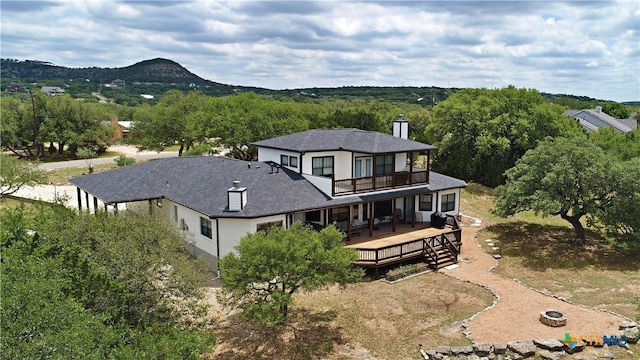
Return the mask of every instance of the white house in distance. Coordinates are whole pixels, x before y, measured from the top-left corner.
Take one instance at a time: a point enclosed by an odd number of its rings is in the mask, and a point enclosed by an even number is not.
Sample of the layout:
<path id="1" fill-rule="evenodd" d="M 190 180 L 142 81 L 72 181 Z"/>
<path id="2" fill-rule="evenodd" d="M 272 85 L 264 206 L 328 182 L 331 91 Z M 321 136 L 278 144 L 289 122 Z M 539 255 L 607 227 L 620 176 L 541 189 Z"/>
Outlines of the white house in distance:
<path id="1" fill-rule="evenodd" d="M 381 223 L 396 231 L 396 224 L 414 224 L 428 220 L 435 211 L 456 216 L 459 212 L 460 189 L 467 185 L 464 181 L 430 171 L 428 160 L 434 146 L 407 139 L 409 123 L 401 117 L 394 122 L 393 135 L 354 129 L 316 129 L 256 142 L 258 162 L 250 162 L 218 156 L 180 157 L 156 160 L 101 173 L 87 175 L 70 180 L 77 188 L 79 209 L 139 209 L 161 214 L 193 234 L 195 254 L 205 255 L 216 269 L 217 260 L 231 252 L 245 234 L 275 226 L 287 227 L 298 221 L 324 226 L 334 223 L 345 232 L 347 241 L 356 235 L 360 238 L 373 236 Z M 413 165 L 418 154 L 426 156 L 426 167 L 420 168 Z"/>
<path id="2" fill-rule="evenodd" d="M 572 117 L 577 120 L 580 125 L 587 131 L 596 131 L 600 128 L 605 127 L 611 127 L 620 133 L 625 133 L 630 132 L 637 128 L 637 119 L 617 119 L 603 112 L 601 106 L 598 106 L 594 109 L 572 110 L 568 110 L 563 113 L 566 115 Z"/>

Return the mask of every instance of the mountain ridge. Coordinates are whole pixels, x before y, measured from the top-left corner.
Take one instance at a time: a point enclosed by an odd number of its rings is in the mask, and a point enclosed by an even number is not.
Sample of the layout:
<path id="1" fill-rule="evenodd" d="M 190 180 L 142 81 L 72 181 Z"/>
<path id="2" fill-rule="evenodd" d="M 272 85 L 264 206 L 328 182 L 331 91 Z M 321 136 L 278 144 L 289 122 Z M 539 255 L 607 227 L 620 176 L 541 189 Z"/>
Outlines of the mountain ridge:
<path id="1" fill-rule="evenodd" d="M 228 95 L 240 91 L 250 91 L 267 95 L 273 95 L 311 97 L 327 96 L 341 98 L 382 98 L 393 101 L 418 102 L 424 100 L 425 104 L 435 105 L 460 89 L 459 88 L 421 87 L 371 86 L 312 87 L 307 88 L 276 90 L 249 86 L 229 85 L 205 79 L 191 72 L 175 61 L 164 58 L 156 58 L 140 61 L 126 67 L 112 68 L 87 67 L 83 68 L 70 68 L 56 65 L 49 62 L 37 60 L 22 60 L 3 58 L 0 61 L 0 73 L 3 87 L 8 86 L 7 82 L 18 78 L 21 82 L 39 82 L 45 80 L 59 80 L 66 81 L 78 79 L 107 84 L 117 79 L 124 80 L 127 84 L 144 83 L 172 85 L 178 85 L 182 88 L 197 88 L 209 95 Z M 546 98 L 563 97 L 571 98 L 575 100 L 591 102 L 600 100 L 583 96 L 541 93 Z"/>

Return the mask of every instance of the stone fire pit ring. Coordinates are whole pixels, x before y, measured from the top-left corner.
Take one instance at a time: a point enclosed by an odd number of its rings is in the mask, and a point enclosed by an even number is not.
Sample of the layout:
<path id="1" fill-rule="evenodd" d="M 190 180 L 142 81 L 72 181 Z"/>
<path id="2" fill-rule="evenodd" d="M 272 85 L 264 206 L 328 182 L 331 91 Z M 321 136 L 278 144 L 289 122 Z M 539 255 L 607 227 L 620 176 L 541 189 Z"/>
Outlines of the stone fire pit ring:
<path id="1" fill-rule="evenodd" d="M 539 320 L 544 324 L 551 327 L 561 327 L 566 325 L 567 319 L 565 315 L 561 312 L 557 310 L 552 309 L 548 309 L 540 312 L 540 316 Z"/>

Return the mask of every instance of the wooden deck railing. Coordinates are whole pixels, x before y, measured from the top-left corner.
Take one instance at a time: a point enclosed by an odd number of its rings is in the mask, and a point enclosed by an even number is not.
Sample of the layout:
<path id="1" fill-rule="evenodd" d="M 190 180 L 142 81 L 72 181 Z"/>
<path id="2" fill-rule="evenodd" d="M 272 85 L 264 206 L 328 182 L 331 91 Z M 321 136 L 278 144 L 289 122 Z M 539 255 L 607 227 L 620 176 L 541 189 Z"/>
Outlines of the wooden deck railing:
<path id="1" fill-rule="evenodd" d="M 423 256 L 430 257 L 436 264 L 438 260 L 437 249 L 446 248 L 450 252 L 455 255 L 456 262 L 461 249 L 461 230 L 456 218 L 448 214 L 447 223 L 451 225 L 451 230 L 440 234 L 425 238 L 421 238 L 374 249 L 356 248 L 359 258 L 355 263 L 367 266 L 380 266 L 402 261 L 412 257 Z"/>

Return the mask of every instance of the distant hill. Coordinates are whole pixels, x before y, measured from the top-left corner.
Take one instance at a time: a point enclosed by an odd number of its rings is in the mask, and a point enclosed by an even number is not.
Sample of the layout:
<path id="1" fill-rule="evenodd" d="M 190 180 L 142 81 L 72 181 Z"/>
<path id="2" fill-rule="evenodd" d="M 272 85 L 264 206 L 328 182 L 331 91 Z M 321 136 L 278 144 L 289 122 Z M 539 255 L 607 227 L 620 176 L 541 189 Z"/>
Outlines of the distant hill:
<path id="1" fill-rule="evenodd" d="M 70 68 L 58 66 L 45 62 L 32 60 L 18 61 L 7 59 L 1 59 L 1 78 L 11 78 L 28 79 L 36 81 L 59 79 L 63 80 L 74 79 L 88 79 L 98 82 L 107 83 L 117 79 L 122 79 L 128 82 L 154 82 L 165 83 L 169 82 L 180 83 L 211 83 L 190 72 L 179 64 L 167 59 L 157 58 L 155 59 L 142 61 L 133 65 L 122 68 L 99 68 L 95 67 L 85 68 Z"/>
<path id="2" fill-rule="evenodd" d="M 38 83 L 56 80 L 63 82 L 72 82 L 87 81 L 93 84 L 105 84 L 117 79 L 125 80 L 127 87 L 121 91 L 130 92 L 129 96 L 139 96 L 140 92 L 152 92 L 159 96 L 169 89 L 189 90 L 191 84 L 206 94 L 219 96 L 231 94 L 240 91 L 252 91 L 257 93 L 290 98 L 338 98 L 342 99 L 363 98 L 378 100 L 420 103 L 426 106 L 430 106 L 442 101 L 460 89 L 456 88 L 422 87 L 393 87 L 353 86 L 329 88 L 315 88 L 276 90 L 246 86 L 235 86 L 223 84 L 204 79 L 192 73 L 179 64 L 169 59 L 157 58 L 149 60 L 145 60 L 123 68 L 69 68 L 55 65 L 46 61 L 30 60 L 1 59 L 0 74 L 3 90 L 13 81 L 21 83 Z M 599 101 L 591 98 L 563 94 L 557 95 L 542 93 L 547 98 L 552 99 L 561 98 L 593 103 Z M 153 90 L 146 86 L 128 86 L 136 84 L 155 84 Z M 72 85 L 69 92 L 73 95 L 74 89 Z"/>

